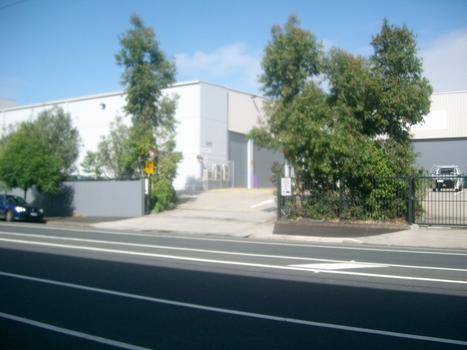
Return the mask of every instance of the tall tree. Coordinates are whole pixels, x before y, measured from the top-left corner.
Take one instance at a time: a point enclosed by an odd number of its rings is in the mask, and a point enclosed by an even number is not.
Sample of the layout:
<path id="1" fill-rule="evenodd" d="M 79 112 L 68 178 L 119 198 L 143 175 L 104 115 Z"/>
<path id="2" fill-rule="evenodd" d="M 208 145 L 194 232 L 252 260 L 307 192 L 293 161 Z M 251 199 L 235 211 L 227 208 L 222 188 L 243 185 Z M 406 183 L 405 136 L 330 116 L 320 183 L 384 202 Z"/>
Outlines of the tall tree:
<path id="1" fill-rule="evenodd" d="M 279 26 L 273 26 L 271 31 L 272 39 L 266 46 L 261 64 L 264 71 L 259 80 L 263 85 L 262 89 L 271 100 L 266 106 L 266 119 L 262 121 L 260 127 L 254 128 L 248 133 L 247 137 L 255 140 L 256 145 L 279 150 L 283 152 L 287 162 L 298 170 L 310 169 L 306 164 L 314 151 L 319 152 L 323 149 L 322 145 L 315 147 L 309 143 L 316 140 L 323 140 L 327 143 L 323 134 L 319 130 L 328 117 L 330 110 L 325 104 L 325 96 L 316 81 L 322 70 L 324 53 L 322 49 L 322 44 L 317 41 L 314 35 L 299 26 L 299 21 L 297 15 L 291 15 L 283 29 Z M 320 164 L 325 164 L 324 159 L 320 158 Z"/>
<path id="2" fill-rule="evenodd" d="M 265 47 L 265 53 L 261 65 L 264 71 L 259 80 L 263 85 L 262 89 L 267 97 L 276 98 L 280 99 L 287 103 L 295 96 L 301 93 L 303 89 L 309 81 L 320 73 L 322 57 L 323 55 L 322 44 L 317 41 L 314 35 L 308 31 L 301 29 L 299 20 L 296 15 L 291 15 L 283 28 L 276 25 L 272 27 L 271 31 L 272 39 Z"/>
<path id="3" fill-rule="evenodd" d="M 140 178 L 145 176 L 144 171 L 148 149 L 156 149 L 158 153 L 155 166 L 155 174 L 149 177 L 152 185 L 150 197 L 157 211 L 173 208 L 176 200 L 175 192 L 172 183 L 176 175 L 177 165 L 183 155 L 179 152 L 175 152 L 175 134 L 176 126 L 175 113 L 179 96 L 165 96 L 162 90 L 175 82 L 176 69 L 173 60 L 166 57 L 165 53 L 159 49 L 159 45 L 152 28 L 146 27 L 140 17 L 134 14 L 130 20 L 132 27 L 119 37 L 122 48 L 115 56 L 117 64 L 125 69 L 121 77 L 121 84 L 125 86 L 126 99 L 125 114 L 131 116 L 132 126 L 125 126 L 119 118 L 111 125 L 110 136 L 102 138 L 97 152 L 88 152 L 82 165 L 86 172 L 93 172 L 96 176 L 105 173 L 117 178 Z"/>
<path id="4" fill-rule="evenodd" d="M 162 96 L 162 90 L 175 82 L 176 67 L 172 59 L 167 58 L 164 52 L 159 49 L 159 44 L 155 37 L 154 30 L 150 27 L 146 27 L 141 18 L 134 13 L 131 17 L 130 22 L 133 27 L 120 36 L 120 44 L 123 48 L 114 56 L 118 65 L 124 68 L 121 78 L 121 84 L 127 86 L 125 91 L 127 104 L 124 108 L 127 114 L 131 116 L 134 123 L 143 123 L 156 127 L 163 122 L 167 116 L 162 113 L 159 103 Z"/>
<path id="5" fill-rule="evenodd" d="M 286 159 L 294 168 L 296 172 L 312 176 L 322 175 L 355 178 L 371 175 L 392 175 L 413 173 L 414 154 L 409 143 L 410 137 L 409 130 L 410 126 L 423 120 L 423 116 L 429 113 L 431 88 L 423 73 L 421 60 L 416 56 L 416 44 L 413 33 L 404 26 L 400 28 L 392 26 L 385 20 L 380 34 L 374 37 L 372 43 L 376 53 L 369 58 L 355 56 L 337 48 L 332 48 L 326 56 L 313 35 L 300 27 L 296 16 L 291 16 L 284 27 L 272 26 L 272 40 L 266 45 L 262 62 L 264 72 L 259 81 L 263 83 L 263 90 L 271 100 L 266 106 L 266 116 L 259 127 L 253 128 L 247 136 L 255 140 L 255 144 L 283 151 Z M 317 76 L 328 82 L 329 91 L 325 91 L 317 81 Z"/>
<path id="6" fill-rule="evenodd" d="M 371 44 L 374 49 L 374 54 L 370 57 L 373 79 L 371 102 L 369 106 L 373 112 L 373 118 L 377 121 L 373 130 L 374 135 L 385 134 L 391 139 L 397 142 L 407 143 L 410 138 L 409 130 L 410 126 L 423 121 L 424 116 L 428 114 L 430 109 L 430 98 L 433 90 L 428 80 L 423 77 L 422 61 L 417 55 L 417 47 L 414 33 L 409 30 L 405 24 L 401 27 L 389 25 L 388 20 L 384 19 L 383 25 L 380 33 L 372 38 Z"/>

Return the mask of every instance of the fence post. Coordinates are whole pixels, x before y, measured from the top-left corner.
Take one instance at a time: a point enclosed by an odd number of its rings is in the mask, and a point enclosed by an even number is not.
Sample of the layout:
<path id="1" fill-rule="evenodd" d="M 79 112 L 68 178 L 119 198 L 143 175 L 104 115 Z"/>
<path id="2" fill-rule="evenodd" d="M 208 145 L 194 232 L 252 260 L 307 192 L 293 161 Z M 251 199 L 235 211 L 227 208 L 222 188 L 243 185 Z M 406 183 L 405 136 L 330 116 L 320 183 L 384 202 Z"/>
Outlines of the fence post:
<path id="1" fill-rule="evenodd" d="M 409 184 L 409 192 L 408 197 L 409 203 L 408 222 L 409 225 L 412 225 L 414 220 L 414 204 L 413 185 L 414 178 L 413 176 L 409 176 L 408 178 Z"/>
<path id="2" fill-rule="evenodd" d="M 281 218 L 281 214 L 282 210 L 281 205 L 282 205 L 281 194 L 281 176 L 277 176 L 277 188 L 276 192 L 277 198 L 277 220 L 280 220 Z"/>
<path id="3" fill-rule="evenodd" d="M 343 206 L 343 186 L 344 180 L 343 182 L 341 178 L 339 178 L 339 218 L 340 220 L 342 216 Z"/>

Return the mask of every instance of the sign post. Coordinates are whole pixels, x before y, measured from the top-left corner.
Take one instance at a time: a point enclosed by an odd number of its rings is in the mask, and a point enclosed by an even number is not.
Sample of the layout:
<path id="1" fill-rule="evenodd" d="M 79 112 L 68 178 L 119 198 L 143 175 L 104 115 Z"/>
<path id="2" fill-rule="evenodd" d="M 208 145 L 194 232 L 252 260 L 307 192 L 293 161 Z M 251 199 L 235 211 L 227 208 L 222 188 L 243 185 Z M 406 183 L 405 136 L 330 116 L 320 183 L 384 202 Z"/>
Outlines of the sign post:
<path id="1" fill-rule="evenodd" d="M 147 152 L 147 159 L 145 165 L 145 172 L 148 176 L 145 180 L 145 185 L 146 207 L 146 214 L 150 214 L 150 207 L 149 209 L 150 204 L 151 182 L 150 176 L 155 173 L 154 172 L 155 168 L 154 163 L 154 159 L 155 159 L 157 155 L 157 151 L 153 149 L 149 149 Z"/>

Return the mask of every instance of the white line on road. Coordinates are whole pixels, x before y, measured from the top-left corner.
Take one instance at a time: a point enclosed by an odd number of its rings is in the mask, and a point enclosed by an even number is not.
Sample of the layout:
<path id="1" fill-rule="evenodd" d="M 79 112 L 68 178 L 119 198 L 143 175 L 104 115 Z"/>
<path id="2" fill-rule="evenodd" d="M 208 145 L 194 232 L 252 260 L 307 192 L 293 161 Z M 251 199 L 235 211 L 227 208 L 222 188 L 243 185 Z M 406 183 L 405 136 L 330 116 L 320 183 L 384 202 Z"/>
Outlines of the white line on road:
<path id="1" fill-rule="evenodd" d="M 270 204 L 274 202 L 274 200 L 266 200 L 268 201 L 264 201 L 254 205 L 250 206 L 250 208 L 253 208 L 261 206 L 266 204 Z"/>
<path id="2" fill-rule="evenodd" d="M 382 252 L 420 254 L 441 255 L 456 256 L 467 256 L 467 252 L 453 252 L 451 248 L 448 252 L 434 250 L 438 248 L 421 248 L 417 249 L 409 248 L 404 249 L 390 248 L 374 248 L 367 246 L 360 246 L 356 247 L 339 245 L 333 245 L 305 243 L 291 243 L 283 241 L 274 242 L 273 241 L 242 240 L 227 238 L 228 237 L 220 239 L 209 237 L 202 237 L 165 235 L 161 234 L 153 235 L 136 231 L 126 232 L 109 231 L 91 227 L 97 231 L 92 231 L 89 229 L 84 229 L 47 226 L 47 230 L 54 231 L 67 231 L 74 232 L 95 233 L 118 236 L 146 237 L 161 238 L 175 240 L 191 240 L 198 241 L 221 242 L 227 242 L 241 244 L 246 244 L 265 245 L 316 248 L 339 250 L 375 251 Z M 14 226 L 19 227 L 37 228 L 38 226 L 26 225 L 19 223 L 15 223 Z M 0 226 L 11 226 L 10 224 L 0 223 Z M 443 250 L 443 248 L 439 248 L 438 250 Z"/>
<path id="3" fill-rule="evenodd" d="M 146 301 L 159 303 L 189 308 L 215 312 L 236 315 L 276 321 L 283 322 L 335 329 L 349 331 L 387 336 L 410 339 L 467 346 L 467 341 L 426 336 L 403 333 L 356 327 L 297 319 L 248 312 L 207 306 L 170 300 L 150 297 L 132 294 L 97 288 L 62 282 L 2 272 L 0 272 L 0 275 L 20 279 L 72 288 L 118 296 Z"/>
<path id="4" fill-rule="evenodd" d="M 148 350 L 150 349 L 129 344 L 100 337 L 59 327 L 36 321 L 0 312 L 0 317 L 27 324 L 37 327 L 72 336 L 89 340 L 105 344 L 126 349 L 135 350 Z"/>
<path id="5" fill-rule="evenodd" d="M 202 249 L 176 247 L 156 245 L 121 242 L 97 240 L 93 239 L 74 238 L 64 237 L 57 237 L 44 235 L 1 232 L 0 230 L 0 235 L 17 236 L 28 238 L 32 237 L 63 241 L 72 241 L 92 243 L 127 246 L 160 249 L 182 251 L 197 252 L 215 254 L 241 256 L 255 257 L 279 259 L 295 260 L 314 261 L 337 263 L 346 263 L 349 261 L 329 259 L 308 258 L 289 256 L 270 255 L 262 254 L 242 253 L 226 251 L 222 251 Z M 364 263 L 370 265 L 374 265 L 374 267 L 381 267 L 381 265 L 392 267 L 415 269 L 437 270 L 457 272 L 467 272 L 467 269 L 447 268 L 442 267 L 422 266 L 392 264 L 365 262 L 359 261 L 359 263 Z M 0 237 L 0 241 L 5 240 Z"/>
<path id="6" fill-rule="evenodd" d="M 30 241 L 26 241 L 0 238 L 1 241 L 23 244 L 46 246 L 59 248 L 80 250 L 84 250 L 117 254 L 159 258 L 207 263 L 225 265 L 244 266 L 283 270 L 306 271 L 314 271 L 331 274 L 351 275 L 356 276 L 379 278 L 403 280 L 420 281 L 440 283 L 467 284 L 467 280 L 452 280 L 407 276 L 403 276 L 354 272 L 334 270 L 325 270 L 305 268 L 286 266 L 263 264 L 230 261 L 226 260 L 220 260 L 196 258 L 180 256 L 129 251 L 91 247 L 68 245 Z"/>
<path id="7" fill-rule="evenodd" d="M 308 264 L 290 265 L 290 266 L 306 268 L 313 270 L 319 269 L 320 270 L 337 270 L 348 269 L 371 268 L 379 268 L 388 267 L 387 265 L 371 264 L 366 264 L 351 262 L 347 262 L 349 263 L 336 263 L 314 264 Z"/>

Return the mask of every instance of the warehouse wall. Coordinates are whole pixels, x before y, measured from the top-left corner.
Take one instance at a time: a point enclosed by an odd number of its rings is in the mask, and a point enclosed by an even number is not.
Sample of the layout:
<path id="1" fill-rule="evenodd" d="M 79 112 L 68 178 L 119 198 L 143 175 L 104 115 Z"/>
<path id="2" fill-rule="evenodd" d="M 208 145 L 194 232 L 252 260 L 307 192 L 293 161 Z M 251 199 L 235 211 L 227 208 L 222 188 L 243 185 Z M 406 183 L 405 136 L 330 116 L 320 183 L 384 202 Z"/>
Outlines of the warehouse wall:
<path id="1" fill-rule="evenodd" d="M 145 202 L 144 189 L 144 180 L 138 180 L 136 181 L 98 181 L 64 182 L 61 186 L 61 192 L 55 195 L 41 194 L 33 189 L 29 190 L 26 196 L 27 202 L 44 209 L 45 216 L 70 216 L 77 215 L 89 217 L 136 217 L 144 215 Z M 19 189 L 14 189 L 11 193 L 19 196 L 24 197 L 24 192 Z"/>
<path id="2" fill-rule="evenodd" d="M 463 173 L 467 173 L 467 137 L 462 139 L 439 139 L 415 140 L 412 142 L 415 152 L 419 154 L 416 160 L 417 166 L 422 167 L 426 170 L 429 171 L 433 165 L 458 165 Z"/>

